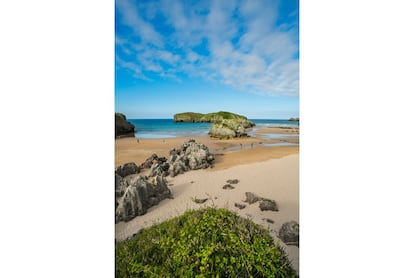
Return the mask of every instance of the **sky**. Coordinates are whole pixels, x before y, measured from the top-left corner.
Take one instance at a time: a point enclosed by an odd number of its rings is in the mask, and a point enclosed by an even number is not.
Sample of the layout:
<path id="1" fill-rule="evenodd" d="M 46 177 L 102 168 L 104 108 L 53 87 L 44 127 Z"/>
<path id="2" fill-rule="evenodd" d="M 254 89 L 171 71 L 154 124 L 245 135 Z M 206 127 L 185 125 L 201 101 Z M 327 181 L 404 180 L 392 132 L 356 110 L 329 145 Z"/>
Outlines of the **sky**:
<path id="1" fill-rule="evenodd" d="M 184 112 L 196 112 L 205 113 L 221 111 L 228 111 L 244 115 L 252 119 L 286 119 L 299 116 L 299 0 L 274 0 L 180 1 L 171 0 L 145 1 L 115 0 L 115 111 L 125 114 L 127 118 L 172 118 L 174 114 Z"/>

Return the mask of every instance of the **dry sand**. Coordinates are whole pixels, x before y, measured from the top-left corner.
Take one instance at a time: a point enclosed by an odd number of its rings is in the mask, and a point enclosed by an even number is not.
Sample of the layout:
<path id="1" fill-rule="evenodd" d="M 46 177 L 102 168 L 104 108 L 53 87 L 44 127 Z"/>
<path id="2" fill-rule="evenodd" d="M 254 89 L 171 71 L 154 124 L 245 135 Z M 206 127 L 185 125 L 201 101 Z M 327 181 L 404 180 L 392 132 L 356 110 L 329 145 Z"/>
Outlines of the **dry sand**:
<path id="1" fill-rule="evenodd" d="M 115 225 L 115 239 L 123 240 L 136 233 L 140 229 L 182 214 L 186 210 L 209 206 L 223 207 L 236 212 L 245 217 L 249 217 L 255 222 L 268 228 L 272 236 L 277 240 L 277 234 L 281 226 L 285 222 L 293 220 L 299 222 L 299 146 L 276 146 L 268 147 L 263 145 L 282 141 L 278 139 L 269 140 L 261 138 L 258 134 L 278 133 L 287 131 L 270 128 L 257 130 L 257 138 L 251 138 L 227 140 L 214 140 L 207 137 L 195 138 L 197 142 L 205 143 L 216 157 L 213 168 L 193 171 L 174 177 L 166 177 L 174 199 L 168 199 L 161 201 L 159 205 L 150 208 L 146 214 L 135 218 L 128 222 L 121 222 Z M 187 138 L 160 139 L 141 139 L 138 144 L 135 138 L 116 139 L 115 146 L 115 166 L 132 161 L 139 165 L 153 153 L 167 157 L 171 148 L 179 147 Z M 253 204 L 244 203 L 245 197 L 245 192 L 252 192 L 262 197 L 275 200 L 279 208 L 279 212 L 269 211 L 261 211 L 258 202 Z M 293 267 L 297 270 L 299 269 L 299 248 L 294 246 L 287 246 L 281 243 L 292 262 Z M 238 179 L 239 183 L 235 184 L 233 190 L 226 190 L 222 188 L 228 179 Z M 209 198 L 204 204 L 195 204 L 191 198 Z M 240 210 L 234 206 L 235 202 L 246 204 L 246 208 Z M 294 137 L 280 139 L 292 142 L 299 139 Z M 267 223 L 266 218 L 274 221 L 274 223 Z"/>

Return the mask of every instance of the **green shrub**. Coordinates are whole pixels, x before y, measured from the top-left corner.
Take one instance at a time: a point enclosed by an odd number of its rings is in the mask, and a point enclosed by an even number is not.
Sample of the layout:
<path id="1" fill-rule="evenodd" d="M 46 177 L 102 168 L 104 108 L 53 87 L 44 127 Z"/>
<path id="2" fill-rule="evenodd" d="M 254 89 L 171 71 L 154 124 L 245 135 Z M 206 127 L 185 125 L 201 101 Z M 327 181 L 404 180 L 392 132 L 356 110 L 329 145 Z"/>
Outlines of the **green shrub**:
<path id="1" fill-rule="evenodd" d="M 274 243 L 267 230 L 247 219 L 240 217 L 236 214 L 224 209 L 207 208 L 207 209 L 188 211 L 181 216 L 172 219 L 143 230 L 133 239 L 117 243 L 115 248 L 116 254 L 116 277 L 122 277 L 296 277 L 296 273 L 291 267 L 290 263 L 283 249 Z"/>

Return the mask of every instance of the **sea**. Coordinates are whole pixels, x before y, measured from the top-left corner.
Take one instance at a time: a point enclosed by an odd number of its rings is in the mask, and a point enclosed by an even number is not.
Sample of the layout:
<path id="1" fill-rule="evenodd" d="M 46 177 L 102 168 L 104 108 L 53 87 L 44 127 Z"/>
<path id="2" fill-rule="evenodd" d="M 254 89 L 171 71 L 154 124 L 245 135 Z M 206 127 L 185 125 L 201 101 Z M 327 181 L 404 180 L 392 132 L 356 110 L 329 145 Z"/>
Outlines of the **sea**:
<path id="1" fill-rule="evenodd" d="M 135 127 L 135 137 L 139 138 L 156 139 L 182 137 L 190 137 L 207 136 L 211 125 L 211 123 L 177 123 L 172 120 L 174 119 L 128 119 Z M 266 127 L 298 127 L 299 122 L 280 119 L 248 119 L 257 125 L 249 132 L 250 136 L 254 137 L 254 133 L 257 128 Z"/>

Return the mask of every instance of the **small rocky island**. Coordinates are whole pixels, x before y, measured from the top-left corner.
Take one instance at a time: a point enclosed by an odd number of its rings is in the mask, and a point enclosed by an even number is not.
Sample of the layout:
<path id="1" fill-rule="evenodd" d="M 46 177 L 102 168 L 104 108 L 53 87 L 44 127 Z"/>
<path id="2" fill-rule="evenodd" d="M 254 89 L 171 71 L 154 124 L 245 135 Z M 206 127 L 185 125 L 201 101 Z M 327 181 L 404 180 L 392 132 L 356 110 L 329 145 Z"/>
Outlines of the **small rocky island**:
<path id="1" fill-rule="evenodd" d="M 211 122 L 211 127 L 209 133 L 210 137 L 222 139 L 226 139 L 238 137 L 246 137 L 247 135 L 246 129 L 254 126 L 255 124 L 251 122 L 244 116 L 229 112 L 221 111 L 217 112 L 205 114 L 190 112 L 175 114 L 174 117 L 174 122 Z"/>
<path id="2" fill-rule="evenodd" d="M 115 138 L 128 137 L 134 137 L 135 129 L 134 125 L 126 120 L 126 116 L 124 114 L 120 113 L 115 113 Z"/>

